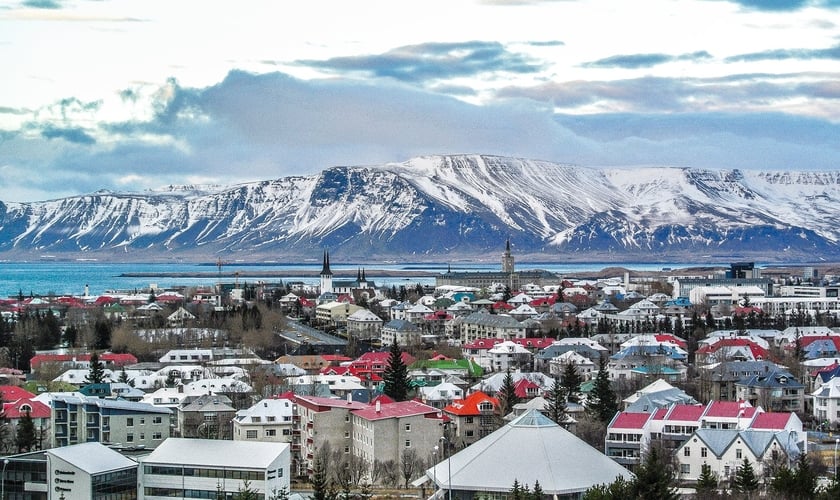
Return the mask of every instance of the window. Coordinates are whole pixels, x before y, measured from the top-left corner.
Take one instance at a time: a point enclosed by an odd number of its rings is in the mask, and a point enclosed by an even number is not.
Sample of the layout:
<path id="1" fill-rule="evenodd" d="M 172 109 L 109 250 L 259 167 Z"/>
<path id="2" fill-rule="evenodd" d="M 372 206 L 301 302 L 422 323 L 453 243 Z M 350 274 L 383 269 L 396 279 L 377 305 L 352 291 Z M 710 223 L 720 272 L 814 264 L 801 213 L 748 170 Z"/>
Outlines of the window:
<path id="1" fill-rule="evenodd" d="M 351 453 L 350 452 L 350 447 L 348 446 L 347 445 L 344 449 L 344 453 L 347 454 Z"/>
<path id="2" fill-rule="evenodd" d="M 701 447 L 700 453 L 702 458 L 706 458 L 707 456 L 707 451 L 708 451 L 706 447 Z"/>
<path id="3" fill-rule="evenodd" d="M 129 427 L 133 427 L 134 425 L 134 418 L 129 417 L 129 418 L 126 419 L 126 426 Z"/>
<path id="4" fill-rule="evenodd" d="M 473 437 L 474 433 L 474 431 L 472 430 L 466 430 L 465 432 L 465 436 L 468 437 Z"/>
<path id="5" fill-rule="evenodd" d="M 252 418 L 253 422 L 257 423 L 261 422 L 261 417 L 257 416 L 253 416 Z"/>
<path id="6" fill-rule="evenodd" d="M 152 423 L 155 424 L 161 424 L 162 422 L 162 417 L 158 416 L 154 417 L 153 418 Z"/>
<path id="7" fill-rule="evenodd" d="M 126 437 L 126 441 L 129 442 L 133 442 L 134 440 L 134 435 L 132 434 L 127 434 Z"/>
<path id="8" fill-rule="evenodd" d="M 139 438 L 141 440 L 145 440 L 145 435 L 144 433 L 140 433 Z"/>
<path id="9" fill-rule="evenodd" d="M 345 416 L 345 422 L 348 423 L 350 422 L 350 416 L 351 415 L 347 414 Z"/>
<path id="10" fill-rule="evenodd" d="M 684 457 L 690 457 L 690 448 L 686 446 L 684 449 Z"/>
<path id="11" fill-rule="evenodd" d="M 690 474 L 690 464 L 680 464 L 680 473 L 683 474 Z"/>
<path id="12" fill-rule="evenodd" d="M 408 423 L 406 424 L 405 425 L 405 432 L 410 432 L 411 430 L 411 425 L 412 424 Z"/>
<path id="13" fill-rule="evenodd" d="M 257 430 L 247 430 L 246 433 L 246 439 L 257 439 Z"/>
<path id="14" fill-rule="evenodd" d="M 736 458 L 738 459 L 742 459 L 742 449 L 738 448 L 737 450 L 736 448 Z"/>
<path id="15" fill-rule="evenodd" d="M 288 436 L 292 435 L 292 430 L 290 429 L 283 429 L 282 431 L 282 435 L 284 436 Z"/>
<path id="16" fill-rule="evenodd" d="M 276 430 L 274 429 L 266 429 L 265 433 L 266 437 L 272 437 L 276 436 Z"/>
<path id="17" fill-rule="evenodd" d="M 465 418 L 465 423 L 468 424 L 472 424 L 473 422 L 473 417 L 470 416 Z"/>
<path id="18" fill-rule="evenodd" d="M 411 440 L 405 440 L 405 448 L 410 448 L 411 446 Z"/>
<path id="19" fill-rule="evenodd" d="M 345 431 L 344 436 L 345 439 L 350 438 L 350 433 L 349 431 Z"/>
<path id="20" fill-rule="evenodd" d="M 154 432 L 156 433 L 153 433 L 152 438 L 154 440 L 161 440 L 162 438 L 162 433 L 158 432 Z"/>

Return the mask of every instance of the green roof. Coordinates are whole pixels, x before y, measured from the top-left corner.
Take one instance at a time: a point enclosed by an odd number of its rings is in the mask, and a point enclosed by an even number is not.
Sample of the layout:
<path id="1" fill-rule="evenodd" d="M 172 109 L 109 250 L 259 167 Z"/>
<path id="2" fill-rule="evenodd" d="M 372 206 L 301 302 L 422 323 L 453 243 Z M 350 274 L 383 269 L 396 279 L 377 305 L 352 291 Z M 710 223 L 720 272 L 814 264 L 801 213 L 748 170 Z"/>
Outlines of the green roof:
<path id="1" fill-rule="evenodd" d="M 457 359 L 453 360 L 419 360 L 412 364 L 409 368 L 413 370 L 422 369 L 457 370 L 466 370 L 468 376 L 475 377 L 481 377 L 483 374 L 483 370 L 478 364 L 471 360 L 465 359 Z"/>

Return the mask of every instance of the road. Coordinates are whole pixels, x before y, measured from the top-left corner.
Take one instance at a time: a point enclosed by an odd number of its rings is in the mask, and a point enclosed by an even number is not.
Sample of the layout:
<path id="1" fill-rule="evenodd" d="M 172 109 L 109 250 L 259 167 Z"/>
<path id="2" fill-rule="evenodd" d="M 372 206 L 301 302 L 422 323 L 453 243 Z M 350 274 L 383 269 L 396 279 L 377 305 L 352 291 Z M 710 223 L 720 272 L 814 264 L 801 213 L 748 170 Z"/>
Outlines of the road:
<path id="1" fill-rule="evenodd" d="M 277 332 L 278 335 L 291 342 L 298 344 L 308 343 L 315 345 L 323 344 L 325 345 L 346 346 L 347 341 L 340 337 L 330 335 L 322 331 L 287 318 L 285 330 Z"/>

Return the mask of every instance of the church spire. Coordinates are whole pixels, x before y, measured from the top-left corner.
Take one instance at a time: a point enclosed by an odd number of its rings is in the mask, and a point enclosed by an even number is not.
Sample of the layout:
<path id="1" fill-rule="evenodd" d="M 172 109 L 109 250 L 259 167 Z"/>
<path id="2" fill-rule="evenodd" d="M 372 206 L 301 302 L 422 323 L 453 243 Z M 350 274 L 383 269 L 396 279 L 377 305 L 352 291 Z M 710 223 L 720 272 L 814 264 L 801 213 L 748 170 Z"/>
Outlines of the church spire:
<path id="1" fill-rule="evenodd" d="M 324 250 L 323 261 L 323 265 L 322 269 L 320 273 L 322 275 L 332 275 L 332 273 L 330 269 L 329 258 L 329 254 L 328 250 Z"/>

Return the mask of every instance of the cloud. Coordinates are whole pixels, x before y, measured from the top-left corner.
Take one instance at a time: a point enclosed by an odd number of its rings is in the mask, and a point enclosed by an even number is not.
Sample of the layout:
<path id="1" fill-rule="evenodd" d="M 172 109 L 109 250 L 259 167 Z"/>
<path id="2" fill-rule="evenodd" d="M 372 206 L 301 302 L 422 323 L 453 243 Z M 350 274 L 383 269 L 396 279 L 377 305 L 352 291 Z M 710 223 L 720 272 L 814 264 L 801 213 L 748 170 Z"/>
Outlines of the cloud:
<path id="1" fill-rule="evenodd" d="M 61 3 L 55 0 L 26 0 L 21 4 L 27 7 L 41 9 L 61 9 L 62 7 Z"/>
<path id="2" fill-rule="evenodd" d="M 344 73 L 351 72 L 358 72 L 378 77 L 388 77 L 407 82 L 421 82 L 432 79 L 466 77 L 495 72 L 522 73 L 537 73 L 541 68 L 541 64 L 525 55 L 509 52 L 500 42 L 470 41 L 457 43 L 427 43 L 400 47 L 378 55 L 369 55 L 346 57 L 338 57 L 325 60 L 300 60 L 297 64 L 324 70 Z"/>
<path id="3" fill-rule="evenodd" d="M 6 133 L 0 144 L 0 201 L 25 201 L 104 190 L 137 191 L 172 184 L 191 183 L 196 179 L 225 184 L 311 174 L 335 165 L 372 165 L 403 161 L 419 155 L 478 153 L 521 157 L 593 166 L 606 165 L 668 164 L 681 166 L 780 169 L 834 169 L 840 153 L 840 128 L 827 120 L 760 111 L 743 113 L 694 109 L 686 103 L 686 94 L 697 93 L 700 86 L 721 88 L 701 98 L 742 100 L 733 88 L 746 85 L 743 94 L 757 93 L 760 99 L 772 99 L 782 91 L 759 75 L 717 80 L 685 81 L 646 78 L 620 82 L 584 82 L 551 85 L 527 95 L 521 91 L 496 98 L 491 105 L 478 106 L 392 81 L 391 85 L 346 79 L 302 80 L 280 73 L 258 75 L 236 71 L 217 84 L 206 88 L 186 88 L 172 80 L 155 93 L 151 118 L 107 124 L 95 130 L 50 122 L 35 129 Z M 616 113 L 554 114 L 551 101 L 589 102 L 591 95 L 629 104 L 642 97 L 644 109 Z M 810 90 L 788 85 L 788 94 L 807 91 L 833 97 L 839 90 L 828 76 L 810 83 Z M 133 103 L 149 92 L 133 91 L 122 94 Z"/>
<path id="4" fill-rule="evenodd" d="M 818 115 L 836 113 L 839 102 L 830 104 L 819 99 L 832 99 L 838 75 L 833 73 L 801 73 L 797 74 L 744 74 L 707 78 L 684 78 L 644 77 L 624 80 L 551 82 L 531 87 L 510 87 L 499 91 L 498 97 L 523 98 L 549 103 L 558 109 L 570 111 L 581 108 L 594 106 L 603 111 L 648 113 L 652 112 L 671 113 L 699 112 L 705 110 L 712 112 L 773 112 L 787 103 L 808 102 L 825 107 L 822 112 L 803 110 L 802 113 Z"/>
<path id="5" fill-rule="evenodd" d="M 69 142 L 80 144 L 89 145 L 95 144 L 96 140 L 89 134 L 80 128 L 59 128 L 48 126 L 42 129 L 41 134 L 44 138 L 51 139 L 63 139 Z"/>
<path id="6" fill-rule="evenodd" d="M 800 60 L 825 59 L 840 60 L 840 45 L 822 49 L 779 49 L 731 56 L 725 59 L 725 62 L 751 62 L 769 60 L 782 60 L 795 59 Z"/>
<path id="7" fill-rule="evenodd" d="M 822 7 L 835 7 L 840 5 L 840 1 L 836 0 L 725 0 L 725 1 L 737 4 L 748 10 L 765 11 L 778 12 L 795 11 L 811 5 Z"/>
<path id="8" fill-rule="evenodd" d="M 617 55 L 582 64 L 583 67 L 592 68 L 622 68 L 635 69 L 645 67 L 650 67 L 671 62 L 689 60 L 694 61 L 706 59 L 713 57 L 706 51 L 698 51 L 693 53 L 678 55 L 673 55 L 657 53 L 645 54 Z"/>

